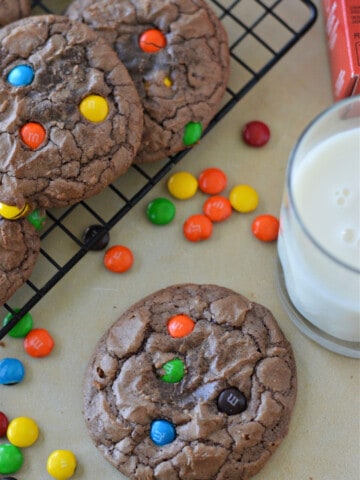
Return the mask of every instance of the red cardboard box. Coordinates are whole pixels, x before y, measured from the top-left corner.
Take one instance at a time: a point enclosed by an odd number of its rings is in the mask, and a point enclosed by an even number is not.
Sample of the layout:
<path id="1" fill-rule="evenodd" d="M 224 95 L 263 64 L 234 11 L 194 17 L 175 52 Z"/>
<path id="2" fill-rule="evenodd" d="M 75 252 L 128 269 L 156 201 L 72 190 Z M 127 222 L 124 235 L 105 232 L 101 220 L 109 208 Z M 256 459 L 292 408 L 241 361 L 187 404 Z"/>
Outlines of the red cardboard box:
<path id="1" fill-rule="evenodd" d="M 324 12 L 326 33 L 329 55 L 334 97 L 335 101 L 354 95 L 360 94 L 360 0 L 323 0 L 323 8 Z"/>

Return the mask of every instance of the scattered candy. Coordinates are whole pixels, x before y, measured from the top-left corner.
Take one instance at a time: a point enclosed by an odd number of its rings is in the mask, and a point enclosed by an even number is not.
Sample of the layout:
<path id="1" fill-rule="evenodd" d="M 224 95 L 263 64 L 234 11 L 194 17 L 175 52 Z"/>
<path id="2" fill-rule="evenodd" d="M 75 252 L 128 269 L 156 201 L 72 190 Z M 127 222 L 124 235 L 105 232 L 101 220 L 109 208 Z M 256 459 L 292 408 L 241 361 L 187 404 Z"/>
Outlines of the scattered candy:
<path id="1" fill-rule="evenodd" d="M 0 444 L 0 474 L 11 474 L 16 472 L 22 467 L 24 459 L 23 455 L 20 449 L 16 446 L 9 443 Z"/>
<path id="2" fill-rule="evenodd" d="M 167 324 L 168 331 L 170 335 L 175 338 L 181 338 L 190 334 L 194 330 L 195 323 L 190 317 L 184 314 L 179 314 L 170 318 Z"/>
<path id="3" fill-rule="evenodd" d="M 172 423 L 166 420 L 160 419 L 158 420 L 154 420 L 151 425 L 150 432 L 150 438 L 156 445 L 161 446 L 168 444 L 174 441 L 176 434 L 175 428 Z"/>
<path id="4" fill-rule="evenodd" d="M 94 251 L 104 250 L 109 244 L 110 238 L 109 232 L 105 230 L 103 226 L 99 224 L 95 224 L 87 227 L 84 231 L 82 238 L 83 243 L 86 244 L 91 241 L 91 240 L 102 232 L 104 234 L 92 245 L 90 249 Z"/>
<path id="5" fill-rule="evenodd" d="M 19 338 L 24 337 L 30 332 L 33 327 L 33 319 L 31 314 L 28 311 L 17 323 L 8 333 L 8 335 L 14 338 Z M 10 311 L 4 318 L 3 322 L 3 326 L 5 326 L 13 319 L 13 315 Z M 20 309 L 13 309 L 16 313 L 20 311 Z"/>
<path id="6" fill-rule="evenodd" d="M 237 185 L 231 190 L 229 198 L 231 204 L 234 209 L 240 212 L 245 213 L 251 212 L 257 208 L 259 200 L 257 192 L 254 188 L 248 185 Z"/>
<path id="7" fill-rule="evenodd" d="M 169 361 L 164 364 L 161 368 L 166 373 L 159 376 L 161 380 L 167 383 L 176 383 L 182 380 L 184 376 L 185 368 L 183 361 L 178 358 Z"/>
<path id="8" fill-rule="evenodd" d="M 200 190 L 204 193 L 212 195 L 216 195 L 222 192 L 226 188 L 227 184 L 227 177 L 223 171 L 217 168 L 207 168 L 201 172 L 198 179 L 199 185 Z"/>
<path id="9" fill-rule="evenodd" d="M 27 86 L 31 84 L 34 78 L 34 72 L 33 68 L 29 65 L 17 65 L 10 71 L 7 77 L 7 82 L 13 86 L 18 87 L 22 87 Z"/>
<path id="10" fill-rule="evenodd" d="M 38 123 L 34 122 L 29 122 L 21 127 L 20 132 L 20 138 L 30 149 L 35 150 L 39 148 L 44 142 L 46 137 L 46 131 L 44 127 Z"/>
<path id="11" fill-rule="evenodd" d="M 232 207 L 230 201 L 225 197 L 218 195 L 209 197 L 204 203 L 203 208 L 203 213 L 213 222 L 218 222 L 223 221 L 230 217 L 232 213 Z"/>
<path id="12" fill-rule="evenodd" d="M 264 214 L 257 217 L 253 220 L 251 229 L 254 236 L 260 240 L 264 242 L 271 242 L 277 240 L 278 236 L 279 228 L 279 220 L 272 215 L 268 214 Z"/>
<path id="13" fill-rule="evenodd" d="M 55 343 L 52 337 L 49 332 L 45 329 L 41 328 L 34 328 L 27 334 L 24 340 L 24 349 L 30 356 L 38 358 L 48 356 L 54 348 Z"/>
<path id="14" fill-rule="evenodd" d="M 108 115 L 109 111 L 109 107 L 106 99 L 99 95 L 92 94 L 84 98 L 81 102 L 79 106 L 80 111 L 84 118 L 91 122 L 95 123 L 99 123 L 104 121 Z"/>
<path id="15" fill-rule="evenodd" d="M 242 412 L 246 409 L 247 405 L 247 401 L 245 395 L 236 388 L 229 388 L 222 391 L 219 396 L 217 401 L 218 409 L 222 412 L 226 413 L 228 415 L 233 415 L 238 414 Z"/>
<path id="16" fill-rule="evenodd" d="M 21 361 L 17 359 L 13 358 L 4 358 L 0 360 L 0 384 L 5 385 L 14 385 L 22 381 L 25 375 L 25 370 L 23 365 Z"/>
<path id="17" fill-rule="evenodd" d="M 0 438 L 5 436 L 7 431 L 7 429 L 9 422 L 7 417 L 4 413 L 0 411 Z"/>
<path id="18" fill-rule="evenodd" d="M 41 230 L 46 220 L 46 215 L 38 209 L 34 209 L 27 217 L 27 220 L 33 225 L 36 230 Z"/>
<path id="19" fill-rule="evenodd" d="M 28 447 L 34 444 L 38 438 L 39 432 L 38 426 L 34 420 L 28 417 L 19 417 L 14 419 L 9 423 L 7 431 L 7 437 L 10 443 L 18 447 Z"/>
<path id="20" fill-rule="evenodd" d="M 164 34 L 160 30 L 156 29 L 148 29 L 141 34 L 139 38 L 139 45 L 142 51 L 146 53 L 155 53 L 159 51 L 165 47 L 167 42 Z"/>
<path id="21" fill-rule="evenodd" d="M 159 225 L 164 225 L 170 223 L 174 219 L 176 211 L 175 205 L 169 199 L 159 197 L 153 200 L 147 205 L 146 214 L 148 219 L 153 223 Z"/>
<path id="22" fill-rule="evenodd" d="M 188 172 L 179 172 L 172 175 L 169 179 L 167 185 L 169 191 L 172 196 L 178 199 L 184 200 L 193 197 L 197 191 L 198 187 L 198 182 L 194 175 Z"/>
<path id="23" fill-rule="evenodd" d="M 187 218 L 183 226 L 183 231 L 184 235 L 189 241 L 196 242 L 205 240 L 211 237 L 213 228 L 213 225 L 211 221 L 206 215 L 202 214 L 196 214 Z"/>
<path id="24" fill-rule="evenodd" d="M 183 140 L 184 145 L 189 146 L 193 145 L 199 141 L 201 137 L 202 133 L 202 127 L 201 123 L 197 122 L 189 122 L 185 127 L 184 133 Z"/>
<path id="25" fill-rule="evenodd" d="M 173 84 L 172 80 L 170 79 L 172 78 L 166 77 L 165 77 L 163 82 L 166 87 L 170 88 Z"/>
<path id="26" fill-rule="evenodd" d="M 260 121 L 251 121 L 245 125 L 242 131 L 242 137 L 245 142 L 249 145 L 255 147 L 261 147 L 265 145 L 269 141 L 270 137 L 270 130 L 268 126 L 264 123 Z"/>
<path id="27" fill-rule="evenodd" d="M 71 451 L 67 450 L 54 450 L 49 456 L 47 460 L 47 471 L 51 476 L 57 480 L 66 480 L 70 478 L 74 473 L 76 469 L 77 463 L 76 457 Z"/>
<path id="28" fill-rule="evenodd" d="M 104 259 L 104 264 L 107 269 L 113 272 L 117 273 L 121 273 L 125 272 L 131 268 L 133 264 L 134 260 L 133 254 L 131 250 L 125 246 L 119 245 L 111 247 L 105 252 Z"/>
<path id="29" fill-rule="evenodd" d="M 28 204 L 26 204 L 21 208 L 16 207 L 18 206 L 13 206 L 0 202 L 0 216 L 6 219 L 13 220 L 15 220 L 20 218 L 24 216 L 28 213 L 30 208 Z"/>

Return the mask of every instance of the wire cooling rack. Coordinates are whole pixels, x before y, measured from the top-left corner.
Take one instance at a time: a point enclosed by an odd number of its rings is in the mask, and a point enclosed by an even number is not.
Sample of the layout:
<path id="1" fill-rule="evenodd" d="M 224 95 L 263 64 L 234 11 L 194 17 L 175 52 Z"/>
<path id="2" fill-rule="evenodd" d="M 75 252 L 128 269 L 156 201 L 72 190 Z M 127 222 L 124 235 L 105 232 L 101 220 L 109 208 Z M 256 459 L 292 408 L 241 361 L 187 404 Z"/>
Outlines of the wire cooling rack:
<path id="1" fill-rule="evenodd" d="M 47 211 L 47 217 L 45 225 L 41 231 L 41 250 L 31 277 L 0 310 L 1 319 L 9 312 L 13 314 L 12 320 L 0 330 L 0 339 L 4 337 L 23 315 L 29 311 L 81 260 L 97 241 L 128 213 L 188 152 L 184 151 L 174 156 L 153 164 L 137 166 L 133 165 L 127 173 L 103 191 L 100 195 L 68 208 Z M 230 111 L 233 106 L 291 49 L 311 27 L 317 18 L 316 6 L 308 0 L 207 0 L 224 25 L 229 34 L 229 45 L 231 61 L 231 73 L 224 100 L 218 112 L 210 124 L 205 134 Z M 32 14 L 44 14 L 49 13 L 62 14 L 71 0 L 33 0 Z M 97 224 L 102 226 L 102 231 L 90 240 L 83 242 L 83 233 L 87 226 Z"/>

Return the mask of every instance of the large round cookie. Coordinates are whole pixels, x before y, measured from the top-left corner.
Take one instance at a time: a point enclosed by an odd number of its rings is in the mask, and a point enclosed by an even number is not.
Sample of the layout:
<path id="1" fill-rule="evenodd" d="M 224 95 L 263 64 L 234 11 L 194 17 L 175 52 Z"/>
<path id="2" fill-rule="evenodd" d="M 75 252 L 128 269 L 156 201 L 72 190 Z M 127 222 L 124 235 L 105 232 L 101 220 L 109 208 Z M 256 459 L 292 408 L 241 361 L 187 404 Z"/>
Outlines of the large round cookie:
<path id="1" fill-rule="evenodd" d="M 71 18 L 83 21 L 99 32 L 111 43 L 126 66 L 135 83 L 143 104 L 145 116 L 145 125 L 142 143 L 135 162 L 147 162 L 159 160 L 195 144 L 217 110 L 226 88 L 229 74 L 229 53 L 226 33 L 220 21 L 203 0 L 74 0 L 66 12 Z"/>
<path id="2" fill-rule="evenodd" d="M 0 90 L 0 202 L 21 208 L 28 202 L 31 208 L 42 207 L 60 207 L 76 203 L 99 192 L 121 174 L 125 173 L 133 160 L 141 139 L 143 123 L 142 107 L 134 85 L 126 69 L 112 49 L 101 36 L 84 24 L 77 23 L 64 16 L 43 15 L 26 18 L 0 29 L 0 63 L 1 67 Z"/>
<path id="3" fill-rule="evenodd" d="M 291 347 L 268 309 L 229 289 L 214 285 L 182 284 L 160 290 L 137 303 L 124 313 L 101 338 L 91 359 L 86 374 L 84 397 L 85 420 L 92 439 L 108 461 L 130 479 L 183 480 L 244 480 L 258 472 L 269 458 L 288 431 L 289 422 L 296 395 L 296 367 Z M 179 375 L 172 384 L 160 377 L 164 374 L 174 374 L 174 359 L 184 366 L 183 379 Z M 193 329 L 180 336 L 182 322 L 177 315 L 186 315 L 193 323 Z M 170 442 L 163 444 L 171 431 L 174 437 Z"/>
<path id="4" fill-rule="evenodd" d="M 31 0 L 0 0 L 0 27 L 8 24 L 26 16 L 30 15 L 31 9 Z"/>

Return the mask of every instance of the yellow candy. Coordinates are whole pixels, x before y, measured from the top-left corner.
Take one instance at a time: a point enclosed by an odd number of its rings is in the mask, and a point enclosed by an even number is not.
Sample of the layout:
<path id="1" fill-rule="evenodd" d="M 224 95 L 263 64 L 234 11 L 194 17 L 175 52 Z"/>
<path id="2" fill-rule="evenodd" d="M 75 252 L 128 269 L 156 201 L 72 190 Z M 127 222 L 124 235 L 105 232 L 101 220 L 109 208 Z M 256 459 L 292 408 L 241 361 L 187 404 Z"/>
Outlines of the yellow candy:
<path id="1" fill-rule="evenodd" d="M 10 443 L 18 447 L 28 447 L 35 443 L 38 437 L 39 431 L 38 427 L 36 423 L 33 419 L 26 417 L 19 417 L 12 420 L 9 424 L 7 430 L 7 437 Z"/>
<path id="2" fill-rule="evenodd" d="M 230 192 L 229 201 L 234 209 L 242 213 L 247 213 L 252 211 L 256 209 L 259 201 L 258 194 L 254 188 L 248 185 L 236 185 Z"/>
<path id="3" fill-rule="evenodd" d="M 105 120 L 109 112 L 109 107 L 106 99 L 99 95 L 92 94 L 84 98 L 81 102 L 79 108 L 81 113 L 85 118 L 91 122 L 95 123 L 99 123 Z"/>
<path id="4" fill-rule="evenodd" d="M 70 478 L 75 473 L 77 463 L 75 455 L 71 451 L 67 450 L 54 450 L 49 456 L 47 460 L 47 470 L 50 475 L 57 480 L 66 480 Z"/>
<path id="5" fill-rule="evenodd" d="M 184 200 L 184 199 L 188 199 L 195 195 L 197 191 L 198 187 L 198 182 L 196 178 L 192 174 L 188 172 L 178 172 L 173 175 L 169 178 L 167 186 L 170 193 L 173 197 Z"/>
<path id="6" fill-rule="evenodd" d="M 0 216 L 6 219 L 13 220 L 19 219 L 20 218 L 24 216 L 29 212 L 30 208 L 29 204 L 25 204 L 21 209 L 15 206 L 8 205 L 0 202 Z"/>
<path id="7" fill-rule="evenodd" d="M 165 77 L 163 83 L 164 81 L 164 85 L 167 87 L 171 87 L 173 83 L 172 82 L 170 78 L 169 77 Z"/>

